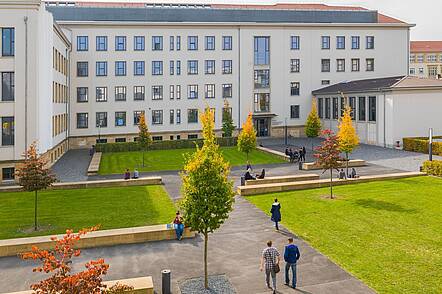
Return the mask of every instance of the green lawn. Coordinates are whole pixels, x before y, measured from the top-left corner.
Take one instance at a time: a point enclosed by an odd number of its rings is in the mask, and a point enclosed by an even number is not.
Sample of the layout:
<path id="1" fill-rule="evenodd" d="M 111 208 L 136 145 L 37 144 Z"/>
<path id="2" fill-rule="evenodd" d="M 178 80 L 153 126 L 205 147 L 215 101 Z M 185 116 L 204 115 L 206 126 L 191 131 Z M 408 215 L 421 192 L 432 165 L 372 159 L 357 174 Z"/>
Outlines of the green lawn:
<path id="1" fill-rule="evenodd" d="M 142 153 L 137 151 L 127 152 L 103 153 L 100 165 L 99 174 L 109 174 L 124 173 L 125 169 L 128 168 L 132 171 L 136 168 L 140 171 L 181 170 L 183 166 L 184 154 L 194 152 L 196 149 L 173 149 L 169 150 L 157 150 L 147 151 L 145 154 L 145 166 L 142 168 Z M 232 166 L 246 164 L 246 155 L 243 153 L 238 151 L 236 147 L 222 147 L 221 150 L 226 160 L 229 161 Z M 257 150 L 256 150 L 249 154 L 250 162 L 253 164 L 258 164 L 281 163 L 285 161 L 273 155 Z"/>
<path id="2" fill-rule="evenodd" d="M 320 196 L 328 195 L 329 189 L 318 189 L 253 196 L 247 198 L 267 214 L 276 195 L 282 206 L 282 223 L 293 232 L 380 293 L 441 293 L 442 273 L 442 179 L 427 177 L 419 177 L 398 180 L 343 186 L 334 188 L 339 200 L 327 200 Z"/>
<path id="3" fill-rule="evenodd" d="M 25 233 L 28 229 L 33 227 L 34 219 L 34 200 L 33 193 L 22 192 L 0 193 L 0 239 L 24 237 L 29 236 L 64 233 L 67 228 L 71 228 L 75 230 L 100 224 L 102 229 L 118 228 L 158 224 L 172 222 L 174 215 L 174 205 L 162 186 L 138 186 L 136 187 L 98 188 L 67 190 L 58 190 L 46 191 L 39 193 L 38 213 L 39 225 L 50 229 L 44 231 Z"/>

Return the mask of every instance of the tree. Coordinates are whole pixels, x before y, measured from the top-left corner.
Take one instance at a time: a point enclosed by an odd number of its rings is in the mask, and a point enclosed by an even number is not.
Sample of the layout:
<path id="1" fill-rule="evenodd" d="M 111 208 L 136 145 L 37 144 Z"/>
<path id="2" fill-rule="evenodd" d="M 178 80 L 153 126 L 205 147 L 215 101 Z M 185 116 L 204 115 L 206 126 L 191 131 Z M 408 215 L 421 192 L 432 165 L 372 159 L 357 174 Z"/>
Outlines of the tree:
<path id="1" fill-rule="evenodd" d="M 150 134 L 147 126 L 144 112 L 140 113 L 138 129 L 139 129 L 138 138 L 138 143 L 142 151 L 142 165 L 144 168 L 145 164 L 145 151 L 147 151 L 151 142 Z"/>
<path id="2" fill-rule="evenodd" d="M 348 106 L 346 106 L 343 115 L 339 120 L 338 131 L 337 138 L 338 136 L 339 147 L 340 151 L 345 153 L 346 157 L 346 173 L 348 177 L 348 169 L 349 153 L 353 152 L 354 149 L 358 146 L 359 142 L 359 138 L 353 125 L 351 114 L 352 109 Z"/>
<path id="3" fill-rule="evenodd" d="M 208 280 L 207 257 L 209 233 L 215 232 L 228 217 L 234 202 L 233 182 L 228 179 L 230 168 L 228 163 L 223 157 L 215 140 L 214 127 L 213 112 L 208 107 L 200 117 L 204 141 L 202 148 L 196 147 L 196 152 L 187 156 L 185 163 L 184 170 L 181 174 L 183 182 L 182 190 L 183 192 L 183 199 L 181 203 L 181 207 L 184 212 L 184 223 L 193 230 L 204 235 L 204 271 L 205 277 L 204 282 L 206 290 L 208 287 Z"/>
<path id="4" fill-rule="evenodd" d="M 74 249 L 75 245 L 81 238 L 89 232 L 97 230 L 99 227 L 93 227 L 84 229 L 74 234 L 72 230 L 67 230 L 63 238 L 52 237 L 51 240 L 55 241 L 55 245 L 53 250 L 42 250 L 35 246 L 32 247 L 32 251 L 21 255 L 22 259 L 39 260 L 43 264 L 34 268 L 32 272 L 43 272 L 47 274 L 53 273 L 51 276 L 35 284 L 31 285 L 31 289 L 39 293 L 81 294 L 86 293 L 123 293 L 123 291 L 133 290 L 133 287 L 117 284 L 107 289 L 107 286 L 102 283 L 102 276 L 107 274 L 110 265 L 104 263 L 103 259 L 90 261 L 85 264 L 86 270 L 72 274 L 72 258 L 80 256 L 80 250 Z"/>
<path id="5" fill-rule="evenodd" d="M 310 138 L 315 138 L 319 136 L 321 129 L 321 122 L 318 114 L 317 109 L 316 99 L 314 97 L 312 100 L 312 105 L 311 110 L 307 118 L 305 128 L 305 132 L 307 137 Z M 313 148 L 313 142 L 312 144 L 312 150 Z"/>
<path id="6" fill-rule="evenodd" d="M 38 197 L 38 191 L 46 189 L 52 185 L 56 180 L 55 176 L 51 172 L 50 170 L 46 168 L 47 161 L 38 155 L 37 149 L 36 142 L 33 142 L 28 149 L 23 155 L 25 158 L 23 163 L 19 165 L 17 169 L 16 174 L 19 179 L 19 185 L 23 187 L 24 190 L 30 192 L 34 192 L 34 230 L 36 231 L 38 226 L 37 225 Z"/>
<path id="7" fill-rule="evenodd" d="M 316 153 L 314 155 L 317 160 L 316 163 L 323 168 L 323 173 L 329 170 L 330 172 L 330 198 L 333 199 L 333 169 L 338 169 L 340 165 L 340 155 L 339 144 L 337 136 L 330 130 L 325 130 L 321 132 L 325 139 L 321 144 L 321 145 L 315 148 Z"/>
<path id="8" fill-rule="evenodd" d="M 231 113 L 231 109 L 227 100 L 226 100 L 224 104 L 222 119 L 222 125 L 223 137 L 232 137 L 233 131 L 235 128 L 232 117 Z"/>
<path id="9" fill-rule="evenodd" d="M 242 129 L 238 137 L 238 139 L 237 146 L 239 151 L 246 153 L 247 159 L 247 161 L 249 157 L 249 153 L 256 148 L 256 132 L 253 126 L 252 119 L 252 115 L 250 112 L 245 123 L 243 124 Z"/>

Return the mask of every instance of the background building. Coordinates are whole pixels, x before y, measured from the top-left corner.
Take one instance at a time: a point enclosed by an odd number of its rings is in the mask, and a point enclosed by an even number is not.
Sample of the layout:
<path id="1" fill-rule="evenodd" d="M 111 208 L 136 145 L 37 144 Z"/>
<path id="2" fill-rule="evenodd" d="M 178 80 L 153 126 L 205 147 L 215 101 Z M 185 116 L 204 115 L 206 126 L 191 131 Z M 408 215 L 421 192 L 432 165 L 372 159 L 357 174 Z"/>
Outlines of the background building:
<path id="1" fill-rule="evenodd" d="M 442 78 L 442 41 L 410 41 L 410 52 L 411 50 L 410 59 L 410 67 L 409 74 L 413 76 L 428 78 L 435 78 L 439 79 Z"/>

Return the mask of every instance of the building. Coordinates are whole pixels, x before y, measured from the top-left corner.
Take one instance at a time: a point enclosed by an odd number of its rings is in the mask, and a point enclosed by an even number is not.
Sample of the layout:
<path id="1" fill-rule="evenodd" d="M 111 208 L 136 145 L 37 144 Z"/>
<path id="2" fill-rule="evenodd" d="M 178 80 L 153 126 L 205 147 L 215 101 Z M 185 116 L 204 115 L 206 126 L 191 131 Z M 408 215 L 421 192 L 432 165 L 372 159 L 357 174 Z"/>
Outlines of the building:
<path id="1" fill-rule="evenodd" d="M 442 78 L 442 41 L 411 41 L 410 44 L 410 68 L 409 73 L 411 76 L 415 76 L 423 78 L 435 78 L 439 79 Z"/>
<path id="2" fill-rule="evenodd" d="M 440 115 L 442 107 L 442 80 L 429 79 L 406 76 L 391 77 L 350 81 L 339 83 L 312 92 L 317 97 L 318 113 L 324 127 L 337 132 L 338 120 L 341 116 L 346 105 L 350 106 L 352 110 L 352 117 L 355 122 L 355 127 L 361 142 L 386 147 L 401 145 L 403 137 L 413 137 L 428 136 L 429 128 L 433 128 L 435 134 L 442 134 L 442 116 Z"/>
<path id="3" fill-rule="evenodd" d="M 40 152 L 48 156 L 52 164 L 68 148 L 88 147 L 97 142 L 127 142 L 136 140 L 139 115 L 144 112 L 154 140 L 169 140 L 195 138 L 201 135 L 197 114 L 206 106 L 215 109 L 215 129 L 221 130 L 223 110 L 227 102 L 236 126 L 242 126 L 248 113 L 252 113 L 258 136 L 282 136 L 286 125 L 291 136 L 302 136 L 304 123 L 311 107 L 311 92 L 321 87 L 349 80 L 406 75 L 409 67 L 409 30 L 412 25 L 365 8 L 314 4 L 239 5 L 182 5 L 176 4 L 53 2 L 41 4 L 36 0 L 8 0 L 0 2 L 0 26 L 3 30 L 4 49 L 15 42 L 14 57 L 4 53 L 0 58 L 0 72 L 9 74 L 15 78 L 14 98 L 10 99 L 7 92 L 0 101 L 0 116 L 4 123 L 0 160 L 2 167 L 8 171 L 4 179 L 8 179 L 17 160 L 32 141 L 38 140 Z M 12 89 L 5 74 L 3 89 Z M 7 135 L 14 137 L 13 145 Z M 27 55 L 28 67 L 24 66 Z"/>

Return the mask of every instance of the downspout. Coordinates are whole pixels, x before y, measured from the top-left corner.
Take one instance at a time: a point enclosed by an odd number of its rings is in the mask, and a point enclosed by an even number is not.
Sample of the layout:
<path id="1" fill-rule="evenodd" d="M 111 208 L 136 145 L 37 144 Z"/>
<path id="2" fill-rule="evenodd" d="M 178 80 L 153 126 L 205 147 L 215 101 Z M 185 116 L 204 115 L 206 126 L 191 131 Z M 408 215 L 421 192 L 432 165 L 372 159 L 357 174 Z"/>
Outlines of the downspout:
<path id="1" fill-rule="evenodd" d="M 384 90 L 383 93 L 383 121 L 384 119 L 383 128 L 383 134 L 384 148 L 388 147 L 387 146 L 386 141 L 386 94 Z"/>
<path id="2" fill-rule="evenodd" d="M 66 134 L 65 138 L 67 142 L 67 150 L 65 151 L 69 150 L 69 145 L 70 125 L 70 81 L 70 56 L 71 48 L 67 48 L 66 51 L 66 57 L 67 61 L 66 70 L 66 80 L 67 90 L 66 113 L 67 119 L 66 124 Z"/>
<path id="3" fill-rule="evenodd" d="M 25 100 L 24 110 L 25 114 L 24 116 L 25 124 L 25 136 L 24 145 L 25 143 L 24 150 L 25 158 L 26 160 L 28 156 L 27 152 L 28 144 L 28 128 L 27 130 L 28 122 L 28 109 L 27 111 L 28 105 L 28 16 L 24 16 L 25 30 L 25 88 L 25 92 L 24 96 Z"/>
<path id="4" fill-rule="evenodd" d="M 238 26 L 238 124 L 237 129 L 240 129 L 241 127 L 241 108 L 240 110 L 241 104 L 241 60 L 241 55 L 240 51 L 241 45 L 241 33 L 240 26 Z"/>

